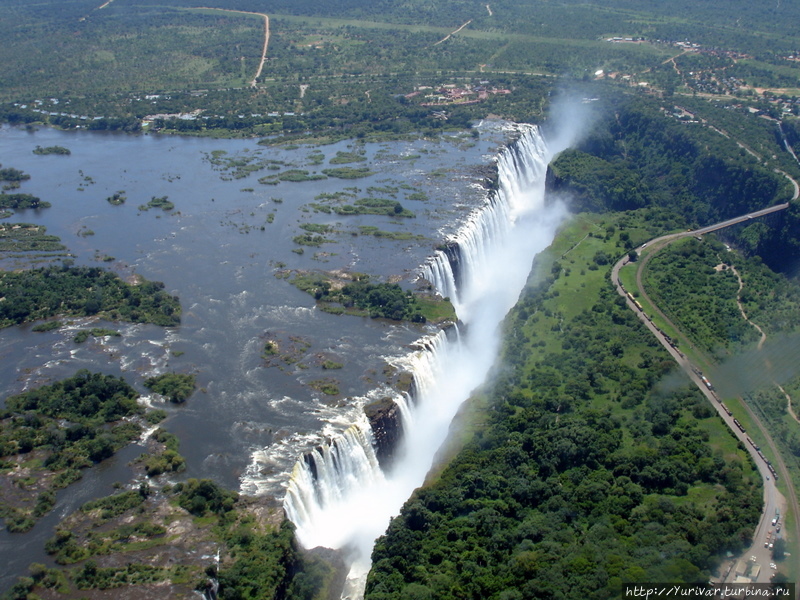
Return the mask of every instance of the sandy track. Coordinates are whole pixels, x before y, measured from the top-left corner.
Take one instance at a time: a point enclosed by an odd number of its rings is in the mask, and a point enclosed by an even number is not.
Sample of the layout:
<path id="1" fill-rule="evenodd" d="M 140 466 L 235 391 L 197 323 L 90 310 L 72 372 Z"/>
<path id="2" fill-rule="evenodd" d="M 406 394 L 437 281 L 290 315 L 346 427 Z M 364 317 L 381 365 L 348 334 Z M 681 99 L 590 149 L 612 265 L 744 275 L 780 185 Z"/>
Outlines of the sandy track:
<path id="1" fill-rule="evenodd" d="M 267 14 L 247 11 L 227 9 L 206 7 L 195 7 L 195 9 L 210 10 L 215 11 L 259 16 L 264 18 L 264 24 L 265 28 L 264 39 L 261 57 L 259 65 L 253 78 L 250 83 L 251 87 L 255 87 L 258 79 L 261 76 L 266 59 L 267 51 L 269 42 L 270 32 L 269 18 Z"/>
<path id="2" fill-rule="evenodd" d="M 472 21 L 472 19 L 470 19 L 459 27 L 459 28 L 455 30 L 446 36 L 444 38 L 433 44 L 435 46 L 440 44 L 444 42 L 449 39 L 452 35 L 456 34 L 469 25 Z"/>

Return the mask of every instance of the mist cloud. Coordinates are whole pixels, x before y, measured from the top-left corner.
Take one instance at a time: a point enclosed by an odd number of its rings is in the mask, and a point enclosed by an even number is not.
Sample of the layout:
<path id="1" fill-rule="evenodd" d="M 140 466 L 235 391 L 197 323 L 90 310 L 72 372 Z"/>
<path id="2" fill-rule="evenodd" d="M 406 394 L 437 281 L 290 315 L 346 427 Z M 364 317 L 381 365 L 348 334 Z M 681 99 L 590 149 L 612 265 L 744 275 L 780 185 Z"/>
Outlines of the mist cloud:
<path id="1" fill-rule="evenodd" d="M 580 143 L 591 132 L 591 126 L 596 120 L 600 111 L 601 103 L 598 98 L 591 93 L 592 89 L 588 86 L 582 89 L 578 88 L 563 88 L 556 92 L 550 106 L 547 120 L 545 126 L 545 132 L 552 157 L 564 150 Z"/>
<path id="2" fill-rule="evenodd" d="M 374 540 L 385 531 L 391 517 L 397 514 L 414 489 L 422 484 L 460 406 L 484 382 L 497 357 L 501 341 L 500 323 L 517 301 L 529 275 L 534 256 L 548 246 L 567 213 L 561 203 L 545 204 L 544 191 L 546 165 L 551 153 L 537 128 L 527 127 L 513 150 L 504 151 L 498 160 L 499 198 L 471 216 L 457 236 L 463 280 L 455 300 L 459 316 L 468 326 L 450 337 L 441 332 L 425 344 L 426 349 L 408 356 L 407 368 L 414 373 L 418 394 L 404 427 L 405 439 L 390 473 L 373 473 L 372 461 L 356 460 L 361 454 L 355 446 L 358 437 L 351 435 L 336 442 L 342 458 L 330 465 L 316 465 L 319 478 L 330 471 L 331 481 L 313 481 L 304 462 L 298 464 L 287 494 L 286 510 L 296 525 L 299 539 L 307 548 L 321 545 L 348 549 L 352 562 L 349 593 L 360 597 Z M 451 271 L 447 256 L 440 251 L 436 258 L 443 263 L 431 272 Z M 559 137 L 563 143 L 576 135 L 572 132 Z M 438 290 L 444 283 L 435 281 Z"/>
<path id="3" fill-rule="evenodd" d="M 759 389 L 775 385 L 783 385 L 800 374 L 800 334 L 769 338 L 760 350 L 754 349 L 730 358 L 709 372 L 708 376 L 723 398 L 747 395 Z"/>

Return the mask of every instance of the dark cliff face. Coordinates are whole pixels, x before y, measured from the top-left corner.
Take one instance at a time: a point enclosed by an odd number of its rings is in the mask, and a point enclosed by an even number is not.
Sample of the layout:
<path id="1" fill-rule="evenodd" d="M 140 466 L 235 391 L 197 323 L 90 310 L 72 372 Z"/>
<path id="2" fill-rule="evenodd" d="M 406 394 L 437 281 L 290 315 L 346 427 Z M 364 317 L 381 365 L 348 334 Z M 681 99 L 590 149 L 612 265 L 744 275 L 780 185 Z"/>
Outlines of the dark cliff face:
<path id="1" fill-rule="evenodd" d="M 564 183 L 554 172 L 552 167 L 549 164 L 546 170 L 545 181 L 545 192 L 546 196 L 552 193 L 560 191 L 564 187 Z"/>
<path id="2" fill-rule="evenodd" d="M 480 178 L 480 183 L 486 190 L 495 191 L 499 188 L 499 175 L 496 163 L 478 166 L 473 169 L 475 175 Z"/>
<path id="3" fill-rule="evenodd" d="M 564 203 L 571 212 L 601 212 L 604 210 L 602 205 L 592 200 L 579 185 L 573 185 L 574 182 L 567 178 L 563 177 L 552 163 L 546 168 L 545 183 L 545 201 L 548 206 L 557 200 Z"/>
<path id="4" fill-rule="evenodd" d="M 392 399 L 387 397 L 365 407 L 365 413 L 370 423 L 375 441 L 375 450 L 379 463 L 384 470 L 390 465 L 394 457 L 403 434 L 402 418 L 399 407 Z"/>

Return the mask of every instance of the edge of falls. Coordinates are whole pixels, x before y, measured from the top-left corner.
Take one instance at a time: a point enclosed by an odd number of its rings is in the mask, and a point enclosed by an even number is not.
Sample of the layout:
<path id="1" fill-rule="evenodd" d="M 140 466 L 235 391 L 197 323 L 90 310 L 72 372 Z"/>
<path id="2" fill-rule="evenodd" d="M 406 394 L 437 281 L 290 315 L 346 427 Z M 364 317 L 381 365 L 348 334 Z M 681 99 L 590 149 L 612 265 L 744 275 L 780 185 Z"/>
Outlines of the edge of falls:
<path id="1" fill-rule="evenodd" d="M 520 137 L 497 155 L 498 189 L 488 192 L 485 204 L 472 212 L 460 230 L 421 269 L 421 276 L 429 281 L 438 293 L 451 299 L 462 324 L 419 340 L 417 348 L 394 365 L 413 373 L 414 399 L 399 393 L 393 395 L 402 419 L 403 435 L 391 464 L 383 468 L 376 454 L 376 442 L 366 414 L 340 434 L 301 458 L 294 467 L 284 501 L 286 515 L 296 526 L 297 538 L 306 549 L 321 546 L 343 550 L 352 566 L 342 598 L 362 598 L 373 544 L 415 489 L 422 485 L 437 452 L 446 438 L 453 418 L 464 401 L 486 380 L 500 349 L 500 325 L 526 283 L 535 255 L 548 246 L 567 213 L 561 203 L 546 204 L 544 196 L 545 173 L 551 154 L 538 126 L 519 126 Z"/>

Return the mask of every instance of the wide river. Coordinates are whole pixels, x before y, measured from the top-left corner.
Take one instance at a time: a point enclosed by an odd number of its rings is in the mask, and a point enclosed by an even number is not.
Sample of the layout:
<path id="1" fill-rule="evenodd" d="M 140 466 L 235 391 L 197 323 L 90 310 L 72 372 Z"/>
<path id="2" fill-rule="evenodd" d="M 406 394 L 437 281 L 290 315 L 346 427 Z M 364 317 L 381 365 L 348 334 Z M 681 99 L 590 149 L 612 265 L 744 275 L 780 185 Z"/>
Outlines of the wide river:
<path id="1" fill-rule="evenodd" d="M 20 211 L 4 221 L 33 223 L 60 237 L 78 265 L 103 265 L 125 276 L 135 274 L 165 283 L 166 289 L 180 298 L 183 311 L 181 327 L 170 329 L 140 325 L 99 323 L 122 331 L 123 337 L 74 343 L 75 330 L 99 325 L 82 319 L 51 333 L 33 333 L 30 325 L 0 330 L 0 398 L 71 375 L 80 368 L 122 375 L 150 402 L 170 412 L 164 427 L 179 436 L 188 467 L 182 477 L 210 477 L 230 488 L 282 497 L 294 461 L 326 435 L 345 427 L 368 398 L 379 396 L 386 383 L 386 360 L 406 354 L 411 343 L 426 332 L 423 327 L 325 313 L 315 308 L 314 300 L 277 275 L 286 270 L 343 270 L 367 273 L 411 288 L 428 256 L 485 197 L 478 168 L 489 164 L 509 132 L 500 122 L 479 125 L 480 137 L 460 133 L 443 139 L 361 144 L 346 142 L 317 147 L 267 147 L 250 140 L 224 140 L 143 135 L 134 136 L 0 128 L 0 165 L 20 169 L 32 176 L 19 189 L 53 204 L 48 209 Z M 55 510 L 27 534 L 0 534 L 1 590 L 7 588 L 31 561 L 42 560 L 42 547 L 57 521 L 91 497 L 111 493 L 113 482 L 127 483 L 132 474 L 126 465 L 141 449 L 131 447 L 61 493 Z M 170 371 L 196 373 L 199 390 L 182 406 L 167 405 L 145 396 L 144 378 Z M 412 218 L 366 215 L 340 216 L 324 208 L 369 197 L 395 200 L 416 216 Z M 268 185 L 257 180 L 297 168 L 315 173 L 342 166 L 368 167 L 373 174 L 357 179 L 330 178 Z M 293 241 L 305 223 L 332 227 L 321 247 L 303 246 Z M 262 350 L 268 339 L 291 351 L 293 360 L 263 359 Z M 138 208 L 152 198 L 166 196 L 176 207 L 171 211 Z M 33 154 L 35 147 L 68 147 L 70 156 Z M 0 266 L 6 269 L 25 266 L 27 260 L 0 254 Z M 333 380 L 341 393 L 330 396 L 319 391 L 318 382 Z M 412 234 L 403 240 L 371 235 L 376 231 Z M 106 200 L 121 191 L 126 203 L 116 206 Z M 364 162 L 338 164 L 357 153 Z M 341 369 L 323 369 L 324 361 L 342 364 Z"/>

